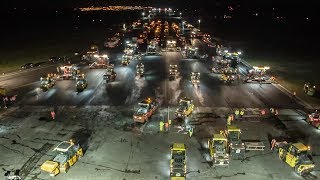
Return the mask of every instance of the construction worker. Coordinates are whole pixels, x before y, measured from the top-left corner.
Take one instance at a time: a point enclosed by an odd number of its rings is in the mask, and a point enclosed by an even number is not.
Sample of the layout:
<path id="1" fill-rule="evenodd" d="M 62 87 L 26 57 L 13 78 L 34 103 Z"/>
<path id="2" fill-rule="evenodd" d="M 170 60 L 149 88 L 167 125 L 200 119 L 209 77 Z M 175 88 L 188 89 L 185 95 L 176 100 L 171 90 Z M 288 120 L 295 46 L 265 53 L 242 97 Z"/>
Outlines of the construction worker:
<path id="1" fill-rule="evenodd" d="M 241 120 L 244 114 L 244 110 L 242 109 L 241 108 L 240 114 L 240 118 Z"/>
<path id="2" fill-rule="evenodd" d="M 265 113 L 266 113 L 264 109 L 261 110 L 261 115 L 265 115 Z"/>
<path id="3" fill-rule="evenodd" d="M 193 133 L 193 127 L 190 127 L 189 130 L 189 136 L 191 139 L 191 137 Z"/>
<path id="4" fill-rule="evenodd" d="M 169 129 L 169 123 L 167 121 L 165 124 L 165 130 L 168 131 Z"/>
<path id="5" fill-rule="evenodd" d="M 55 119 L 55 112 L 53 111 L 51 111 L 51 116 L 54 121 Z"/>
<path id="6" fill-rule="evenodd" d="M 227 119 L 227 125 L 231 125 L 232 118 L 230 114 Z"/>
<path id="7" fill-rule="evenodd" d="M 273 150 L 276 144 L 276 140 L 274 139 L 272 139 L 271 144 L 271 148 L 269 149 Z"/>
<path id="8" fill-rule="evenodd" d="M 172 120 L 170 118 L 168 121 L 169 127 L 169 131 L 172 123 Z"/>
<path id="9" fill-rule="evenodd" d="M 275 115 L 278 115 L 278 111 L 279 110 L 275 109 Z"/>
<path id="10" fill-rule="evenodd" d="M 274 108 L 270 108 L 270 111 L 273 115 L 275 111 Z"/>
<path id="11" fill-rule="evenodd" d="M 164 122 L 162 121 L 161 120 L 159 126 L 160 124 L 160 132 L 164 131 L 163 130 Z"/>
<path id="12" fill-rule="evenodd" d="M 239 113 L 240 113 L 238 109 L 236 109 L 235 112 L 235 118 L 237 121 L 239 117 Z"/>

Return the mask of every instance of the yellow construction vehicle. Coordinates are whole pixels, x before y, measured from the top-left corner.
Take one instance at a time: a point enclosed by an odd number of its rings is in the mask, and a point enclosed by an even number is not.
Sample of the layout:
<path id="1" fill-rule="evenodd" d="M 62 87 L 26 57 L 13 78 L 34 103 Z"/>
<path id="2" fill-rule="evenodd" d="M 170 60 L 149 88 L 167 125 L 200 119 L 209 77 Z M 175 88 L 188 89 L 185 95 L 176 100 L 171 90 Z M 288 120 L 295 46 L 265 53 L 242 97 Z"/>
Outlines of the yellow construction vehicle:
<path id="1" fill-rule="evenodd" d="M 308 152 L 310 149 L 310 147 L 305 145 L 302 143 L 295 143 L 279 142 L 281 143 L 276 143 L 276 149 L 278 149 L 279 157 L 282 160 L 292 167 L 297 174 L 302 175 L 313 171 L 315 167 L 315 165 L 313 161 L 309 158 Z"/>
<path id="2" fill-rule="evenodd" d="M 45 78 L 41 77 L 40 80 L 40 90 L 41 88 L 43 92 L 46 92 L 47 91 L 55 85 L 55 82 L 51 76 L 49 76 Z"/>
<path id="3" fill-rule="evenodd" d="M 245 150 L 246 152 L 245 144 L 242 142 L 241 137 L 241 132 L 240 128 L 234 125 L 229 125 L 228 127 L 227 125 L 227 130 L 224 132 L 226 137 L 227 137 L 229 145 L 229 150 L 230 156 L 234 159 L 244 159 L 245 157 Z"/>
<path id="4" fill-rule="evenodd" d="M 228 145 L 228 141 L 226 137 L 221 133 L 222 134 L 214 134 L 212 138 L 210 139 L 208 139 L 208 146 L 210 154 L 211 159 L 214 165 L 217 166 L 229 166 L 229 162 Z"/>
<path id="5" fill-rule="evenodd" d="M 185 97 L 185 98 L 180 99 L 178 108 L 177 109 L 175 112 L 176 119 L 177 118 L 184 118 L 188 116 L 193 112 L 194 106 L 193 102 L 192 100 Z"/>
<path id="6" fill-rule="evenodd" d="M 42 170 L 49 173 L 51 177 L 52 176 L 56 176 L 61 172 L 67 172 L 71 166 L 73 166 L 83 155 L 83 151 L 79 144 L 76 145 L 73 140 L 69 140 L 71 141 L 64 141 L 59 144 L 53 151 L 56 155 L 52 160 L 48 160 L 44 162 L 41 166 L 41 170 Z"/>
<path id="7" fill-rule="evenodd" d="M 181 143 L 173 143 L 171 147 L 171 151 L 170 168 L 170 176 L 171 180 L 185 180 L 186 178 L 186 148 L 185 144 Z"/>
<path id="8" fill-rule="evenodd" d="M 0 87 L 0 96 L 5 96 L 6 94 L 6 89 L 4 87 Z"/>

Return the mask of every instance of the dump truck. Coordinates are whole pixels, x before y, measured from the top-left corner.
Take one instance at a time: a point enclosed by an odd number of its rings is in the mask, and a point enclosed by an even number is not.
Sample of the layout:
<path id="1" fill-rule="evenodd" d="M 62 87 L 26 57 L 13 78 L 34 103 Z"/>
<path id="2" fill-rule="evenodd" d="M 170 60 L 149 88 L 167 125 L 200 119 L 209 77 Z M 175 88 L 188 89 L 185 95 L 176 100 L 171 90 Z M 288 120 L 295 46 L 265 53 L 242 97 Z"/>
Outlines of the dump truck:
<path id="1" fill-rule="evenodd" d="M 227 74 L 223 73 L 220 77 L 220 80 L 224 82 L 225 83 L 230 84 L 234 82 L 235 80 L 235 76 L 231 74 Z"/>
<path id="2" fill-rule="evenodd" d="M 106 80 L 106 84 L 107 83 L 115 81 L 117 74 L 114 70 L 114 64 L 110 64 L 109 66 L 108 64 L 105 74 L 103 75 L 103 79 Z"/>
<path id="3" fill-rule="evenodd" d="M 144 75 L 144 65 L 141 63 L 140 63 L 136 65 L 136 76 L 140 77 L 141 79 Z"/>
<path id="4" fill-rule="evenodd" d="M 191 82 L 193 86 L 199 87 L 200 85 L 200 72 L 192 72 L 191 75 Z"/>
<path id="5" fill-rule="evenodd" d="M 192 100 L 188 98 L 185 97 L 181 99 L 180 98 L 178 107 L 175 112 L 175 117 L 178 118 L 183 118 L 183 119 L 190 115 L 193 111 L 194 109 L 194 105 Z"/>
<path id="6" fill-rule="evenodd" d="M 83 150 L 80 146 L 79 144 L 75 144 L 74 140 L 69 140 L 71 141 L 64 141 L 59 144 L 53 151 L 55 155 L 53 159 L 45 161 L 40 167 L 42 171 L 49 173 L 50 176 L 55 176 L 59 174 L 61 172 L 67 172 L 71 166 L 73 166 L 83 155 Z"/>
<path id="7" fill-rule="evenodd" d="M 94 57 L 92 61 L 93 61 L 90 65 L 89 63 L 89 68 L 92 69 L 103 69 L 107 67 L 109 63 L 109 59 L 108 55 L 105 54 L 101 55 L 96 54 L 92 57 Z"/>
<path id="8" fill-rule="evenodd" d="M 291 167 L 295 169 L 293 170 L 299 175 L 304 175 L 313 171 L 315 167 L 314 163 L 309 156 L 308 152 L 311 148 L 302 143 L 288 143 L 285 141 L 283 142 L 277 142 L 276 144 L 276 148 L 274 149 L 278 150 L 279 155 L 279 159 L 280 159 L 286 163 Z"/>
<path id="9" fill-rule="evenodd" d="M 43 92 L 47 91 L 55 85 L 55 82 L 52 77 L 49 76 L 45 78 L 43 77 L 40 78 L 40 88 Z"/>
<path id="10" fill-rule="evenodd" d="M 178 69 L 177 65 L 171 64 L 169 66 L 169 80 L 173 80 L 177 78 L 176 77 L 178 76 Z"/>
<path id="11" fill-rule="evenodd" d="M 313 96 L 315 94 L 316 90 L 316 86 L 315 85 L 310 83 L 311 82 L 308 82 L 304 84 L 304 88 L 303 89 L 305 93 L 306 94 L 310 96 Z"/>
<path id="12" fill-rule="evenodd" d="M 208 149 L 209 147 L 210 156 L 212 161 L 215 166 L 229 166 L 229 162 L 228 145 L 228 139 L 222 134 L 214 134 L 212 138 L 208 139 Z"/>
<path id="13" fill-rule="evenodd" d="M 76 86 L 77 92 L 81 92 L 85 90 L 83 89 L 86 89 L 88 85 L 88 84 L 85 78 L 84 79 L 84 74 L 83 76 L 76 78 Z"/>
<path id="14" fill-rule="evenodd" d="M 223 134 L 227 137 L 229 145 L 229 151 L 228 151 L 232 159 L 244 159 L 245 157 L 245 150 L 246 152 L 245 144 L 242 142 L 241 137 L 241 132 L 240 128 L 234 125 L 228 125 L 226 130 L 223 132 L 226 134 Z"/>
<path id="15" fill-rule="evenodd" d="M 143 123 L 149 120 L 149 119 L 155 112 L 157 108 L 157 105 L 155 101 L 150 98 L 148 98 L 138 103 L 138 108 L 134 114 L 133 116 L 134 122 L 138 122 Z"/>
<path id="16" fill-rule="evenodd" d="M 185 144 L 181 143 L 173 143 L 171 146 L 171 150 L 170 169 L 170 179 L 173 180 L 185 180 L 187 171 L 186 170 L 186 148 Z"/>

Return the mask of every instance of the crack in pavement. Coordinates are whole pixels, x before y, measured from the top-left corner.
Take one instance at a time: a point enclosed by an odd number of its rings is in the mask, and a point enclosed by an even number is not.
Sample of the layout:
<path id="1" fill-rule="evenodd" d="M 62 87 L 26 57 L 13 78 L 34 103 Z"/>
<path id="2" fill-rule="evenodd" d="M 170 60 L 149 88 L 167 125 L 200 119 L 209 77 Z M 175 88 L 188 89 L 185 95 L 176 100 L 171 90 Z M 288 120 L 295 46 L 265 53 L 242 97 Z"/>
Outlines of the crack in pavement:
<path id="1" fill-rule="evenodd" d="M 99 165 L 86 162 L 79 162 L 81 163 L 89 165 L 91 165 L 104 168 L 106 169 L 95 168 L 96 171 L 103 170 L 113 170 L 124 173 L 127 173 L 140 174 L 140 170 L 133 170 L 127 169 L 121 170 L 123 169 L 118 169 L 102 165 Z"/>
<path id="2" fill-rule="evenodd" d="M 0 144 L 0 146 L 4 147 L 4 148 L 9 150 L 15 153 L 20 154 L 24 156 L 30 157 L 28 156 L 31 156 L 23 153 L 23 152 L 13 149 L 10 148 L 2 144 Z"/>

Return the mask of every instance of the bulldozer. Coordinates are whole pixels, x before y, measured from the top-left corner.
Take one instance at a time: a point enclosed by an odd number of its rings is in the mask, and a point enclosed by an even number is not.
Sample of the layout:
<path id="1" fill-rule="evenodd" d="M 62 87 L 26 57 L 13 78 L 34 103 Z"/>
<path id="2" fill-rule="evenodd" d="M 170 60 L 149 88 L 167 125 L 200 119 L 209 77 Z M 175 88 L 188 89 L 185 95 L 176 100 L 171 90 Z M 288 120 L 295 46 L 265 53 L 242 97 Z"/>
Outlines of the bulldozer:
<path id="1" fill-rule="evenodd" d="M 80 146 L 79 144 L 75 144 L 74 140 L 69 140 L 71 141 L 63 141 L 52 151 L 56 154 L 52 160 L 48 160 L 43 163 L 40 168 L 51 176 L 55 176 L 59 174 L 61 172 L 67 172 L 71 166 L 73 166 L 83 155 L 83 150 Z"/>
<path id="2" fill-rule="evenodd" d="M 217 166 L 223 166 L 227 167 L 229 166 L 229 162 L 228 145 L 228 139 L 222 134 L 214 134 L 212 138 L 210 139 L 208 139 L 208 146 L 210 154 L 211 159 L 214 165 Z"/>
<path id="3" fill-rule="evenodd" d="M 76 86 L 77 92 L 81 92 L 85 90 L 83 89 L 86 89 L 88 85 L 88 84 L 85 78 L 84 79 L 84 75 L 83 75 L 80 77 L 76 78 Z"/>
<path id="4" fill-rule="evenodd" d="M 242 142 L 241 137 L 241 132 L 240 128 L 234 125 L 229 125 L 228 127 L 227 125 L 227 130 L 224 131 L 225 138 L 226 137 L 227 137 L 229 145 L 229 152 L 232 159 L 244 159 L 245 157 L 245 150 L 246 152 L 245 144 Z"/>
<path id="5" fill-rule="evenodd" d="M 186 180 L 186 148 L 185 144 L 181 143 L 173 143 L 171 146 L 171 150 L 170 169 L 170 179 L 173 180 Z"/>
<path id="6" fill-rule="evenodd" d="M 280 159 L 286 163 L 291 167 L 295 169 L 293 170 L 299 175 L 304 175 L 313 171 L 315 167 L 315 165 L 313 161 L 309 158 L 308 152 L 310 149 L 310 147 L 305 145 L 302 143 L 287 143 L 285 140 L 284 142 L 280 142 L 276 143 L 276 148 L 274 149 L 277 149 L 279 154 L 279 159 Z"/>

